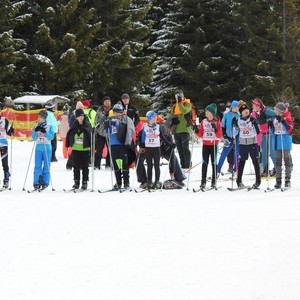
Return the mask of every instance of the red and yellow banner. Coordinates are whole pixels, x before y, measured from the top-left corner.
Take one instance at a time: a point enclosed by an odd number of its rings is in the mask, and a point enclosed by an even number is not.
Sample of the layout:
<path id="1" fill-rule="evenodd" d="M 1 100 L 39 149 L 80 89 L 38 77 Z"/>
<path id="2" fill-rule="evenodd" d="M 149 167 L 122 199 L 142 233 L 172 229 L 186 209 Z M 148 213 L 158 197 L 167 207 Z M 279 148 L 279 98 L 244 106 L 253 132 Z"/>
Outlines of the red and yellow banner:
<path id="1" fill-rule="evenodd" d="M 14 137 L 15 139 L 24 140 L 30 140 L 31 138 L 31 134 L 34 126 L 37 122 L 37 116 L 41 109 L 35 110 L 20 111 L 14 110 L 10 108 L 5 108 L 5 109 L 1 111 L 1 116 L 3 116 L 7 118 L 7 119 L 14 128 Z M 54 111 L 55 117 L 56 115 L 57 120 L 59 120 L 63 112 L 61 111 Z"/>
<path id="2" fill-rule="evenodd" d="M 10 123 L 14 128 L 14 138 L 20 140 L 30 140 L 32 131 L 34 127 L 37 122 L 37 115 L 42 109 L 35 110 L 19 111 L 10 108 L 6 108 L 1 111 L 1 115 L 7 118 Z M 136 128 L 137 132 L 142 128 L 143 124 L 147 122 L 147 117 L 140 117 L 141 121 Z M 61 111 L 54 111 L 57 120 L 60 120 L 61 116 L 64 113 Z M 162 122 L 165 120 L 158 115 L 157 122 Z"/>

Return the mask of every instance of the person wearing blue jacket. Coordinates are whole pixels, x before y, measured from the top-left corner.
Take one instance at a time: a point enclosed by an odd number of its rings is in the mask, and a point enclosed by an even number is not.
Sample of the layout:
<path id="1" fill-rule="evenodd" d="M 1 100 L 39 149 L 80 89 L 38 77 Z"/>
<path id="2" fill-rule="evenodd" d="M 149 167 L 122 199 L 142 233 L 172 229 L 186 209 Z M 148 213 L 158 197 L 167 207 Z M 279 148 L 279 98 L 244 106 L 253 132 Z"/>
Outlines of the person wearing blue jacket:
<path id="1" fill-rule="evenodd" d="M 48 114 L 46 110 L 43 110 L 38 113 L 38 123 L 34 127 L 32 134 L 32 139 L 36 142 L 35 155 L 34 180 L 33 185 L 34 189 L 38 189 L 42 188 L 43 189 L 47 188 L 50 182 L 50 165 L 52 152 L 52 148 L 51 141 L 54 137 L 54 130 L 52 126 L 46 122 L 47 116 Z"/>
<path id="2" fill-rule="evenodd" d="M 58 124 L 59 124 L 55 116 L 54 112 L 55 104 L 51 102 L 45 105 L 48 115 L 46 120 L 48 124 L 49 124 L 53 127 L 54 133 L 54 137 L 51 141 L 52 148 L 51 161 L 52 162 L 56 162 L 58 161 L 56 157 L 57 144 L 57 140 Z"/>
<path id="3" fill-rule="evenodd" d="M 222 167 L 226 158 L 231 150 L 234 148 L 234 166 L 233 170 L 236 171 L 237 169 L 237 165 L 236 167 L 237 162 L 238 152 L 238 138 L 236 138 L 238 132 L 233 125 L 233 120 L 237 120 L 240 116 L 238 112 L 238 107 L 239 103 L 237 100 L 233 100 L 231 104 L 231 107 L 229 112 L 225 113 L 222 119 L 221 125 L 222 129 L 224 145 L 217 167 L 217 173 L 220 174 L 221 172 Z"/>
<path id="4" fill-rule="evenodd" d="M 122 185 L 122 178 L 125 189 L 129 188 L 129 166 L 134 162 L 136 157 L 135 152 L 133 141 L 133 137 L 135 133 L 135 129 L 133 121 L 128 116 L 124 115 L 124 110 L 121 102 L 119 102 L 114 105 L 112 109 L 114 116 L 105 122 L 105 126 L 108 143 L 111 152 L 111 160 L 112 162 L 116 180 L 116 184 L 114 187 L 115 191 L 121 189 Z"/>
<path id="5" fill-rule="evenodd" d="M 291 175 L 293 167 L 292 159 L 291 155 L 292 145 L 292 132 L 294 127 L 294 123 L 292 119 L 291 114 L 288 110 L 286 103 L 280 102 L 275 105 L 274 109 L 276 114 L 276 116 L 271 125 L 271 129 L 274 135 L 274 145 L 276 160 L 275 168 L 276 176 L 276 180 L 275 189 L 280 189 L 282 184 L 282 160 L 284 161 L 285 169 L 285 188 L 291 188 Z"/>

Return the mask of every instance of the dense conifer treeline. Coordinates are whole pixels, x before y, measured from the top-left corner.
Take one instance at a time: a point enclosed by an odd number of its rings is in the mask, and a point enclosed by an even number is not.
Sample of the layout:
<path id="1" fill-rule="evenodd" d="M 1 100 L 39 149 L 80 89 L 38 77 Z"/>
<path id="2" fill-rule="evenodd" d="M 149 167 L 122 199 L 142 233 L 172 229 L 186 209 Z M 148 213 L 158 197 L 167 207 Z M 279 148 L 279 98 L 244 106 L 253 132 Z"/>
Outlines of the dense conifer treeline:
<path id="1" fill-rule="evenodd" d="M 94 104 L 99 104 L 104 95 L 110 95 L 113 100 L 118 100 L 123 92 L 127 92 L 144 113 L 151 105 L 161 113 L 167 113 L 167 108 L 172 102 L 174 90 L 179 86 L 199 109 L 213 101 L 222 106 L 234 99 L 250 100 L 259 96 L 266 104 L 271 105 L 280 100 L 291 102 L 295 114 L 300 94 L 300 5 L 299 0 L 176 0 L 172 1 L 156 0 L 151 1 L 141 0 L 80 0 L 18 1 L 4 0 L 0 4 L 0 99 L 7 95 L 14 97 L 30 92 L 41 94 L 59 94 L 71 97 L 78 94 L 93 100 Z"/>

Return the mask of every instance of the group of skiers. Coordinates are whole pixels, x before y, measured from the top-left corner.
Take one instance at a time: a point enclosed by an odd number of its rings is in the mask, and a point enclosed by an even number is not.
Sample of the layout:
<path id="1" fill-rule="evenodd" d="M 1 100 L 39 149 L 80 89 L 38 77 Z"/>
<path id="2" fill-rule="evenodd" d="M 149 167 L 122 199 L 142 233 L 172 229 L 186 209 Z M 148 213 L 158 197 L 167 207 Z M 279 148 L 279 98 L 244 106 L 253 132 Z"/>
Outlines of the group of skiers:
<path id="1" fill-rule="evenodd" d="M 66 168 L 73 168 L 74 189 L 87 189 L 89 178 L 89 167 L 92 163 L 95 169 L 100 169 L 102 154 L 105 145 L 107 150 L 105 167 L 111 169 L 115 177 L 114 190 L 128 189 L 130 185 L 129 174 L 129 167 L 135 163 L 138 181 L 141 188 L 150 189 L 158 189 L 162 188 L 160 169 L 161 157 L 169 161 L 168 166 L 171 179 L 180 187 L 185 185 L 183 181 L 187 178 L 182 170 L 192 169 L 191 159 L 193 148 L 190 152 L 191 136 L 194 134 L 203 140 L 202 155 L 201 189 L 206 188 L 209 160 L 212 168 L 211 187 L 215 188 L 219 176 L 226 157 L 233 152 L 233 158 L 230 163 L 232 174 L 237 173 L 236 181 L 238 188 L 243 188 L 243 173 L 246 161 L 250 155 L 255 171 L 255 182 L 251 188 L 257 188 L 261 185 L 261 175 L 269 176 L 269 155 L 274 163 L 276 180 L 275 188 L 282 188 L 282 160 L 285 166 L 284 186 L 288 188 L 291 184 L 291 175 L 293 166 L 291 157 L 293 121 L 287 104 L 280 102 L 275 105 L 273 109 L 265 106 L 261 100 L 257 98 L 252 101 L 252 111 L 245 101 L 232 100 L 229 111 L 220 119 L 217 114 L 217 106 L 214 102 L 205 107 L 205 118 L 197 125 L 195 119 L 191 114 L 192 106 L 190 100 L 185 98 L 182 90 L 176 90 L 171 115 L 163 122 L 157 122 L 157 113 L 152 110 L 146 113 L 147 122 L 142 126 L 137 108 L 130 103 L 130 98 L 128 94 L 123 94 L 120 101 L 112 106 L 109 96 L 104 98 L 103 103 L 96 111 L 90 107 L 90 101 L 86 100 L 77 103 L 76 107 L 70 108 L 69 119 L 69 129 L 66 135 L 65 146 L 72 149 Z M 53 103 L 48 103 L 45 108 L 38 113 L 38 120 L 32 131 L 32 138 L 36 144 L 35 150 L 34 189 L 44 189 L 50 184 L 50 161 L 57 161 L 55 155 L 57 127 L 48 119 L 54 107 Z M 10 175 L 8 164 L 8 146 L 6 134 L 11 135 L 15 132 L 5 117 L 0 117 L 0 147 L 4 176 L 3 187 L 7 189 Z M 224 141 L 221 154 L 218 160 L 220 141 Z M 175 156 L 175 148 L 177 148 L 179 159 Z M 260 158 L 262 162 L 262 171 L 260 167 Z M 143 165 L 146 160 L 147 168 Z"/>

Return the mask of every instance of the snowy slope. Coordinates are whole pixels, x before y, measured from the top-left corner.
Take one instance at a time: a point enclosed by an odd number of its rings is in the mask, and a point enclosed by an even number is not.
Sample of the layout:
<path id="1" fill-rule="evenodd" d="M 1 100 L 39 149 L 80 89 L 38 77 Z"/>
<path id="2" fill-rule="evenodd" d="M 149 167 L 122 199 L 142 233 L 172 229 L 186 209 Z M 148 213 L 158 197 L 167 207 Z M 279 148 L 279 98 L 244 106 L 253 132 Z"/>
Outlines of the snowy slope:
<path id="1" fill-rule="evenodd" d="M 149 193 L 108 193 L 86 192 L 78 194 L 65 193 L 61 190 L 72 185 L 72 172 L 65 170 L 65 161 L 61 154 L 61 142 L 57 151 L 59 162 L 52 164 L 52 183 L 56 191 L 46 190 L 41 193 L 29 194 L 21 188 L 32 189 L 33 161 L 30 166 L 27 181 L 25 179 L 33 144 L 29 142 L 13 141 L 12 191 L 0 192 L 0 291 L 1 299 L 15 300 L 19 299 L 34 300 L 157 299 L 266 300 L 300 299 L 300 227 L 299 146 L 295 145 L 293 150 L 294 170 L 292 182 L 293 188 L 283 193 L 279 191 L 263 193 L 268 183 L 264 180 L 260 191 L 246 191 L 230 192 L 225 188 L 231 186 L 231 181 L 220 180 L 221 190 L 194 194 L 191 189 L 199 187 L 200 167 L 194 168 L 190 178 L 190 190 L 168 191 Z M 95 190 L 111 187 L 110 171 L 95 171 Z M 194 163 L 201 161 L 201 146 L 194 148 Z M 246 175 L 245 182 L 254 183 L 254 175 Z M 245 173 L 251 173 L 250 165 L 246 165 Z M 162 178 L 166 174 L 164 165 L 162 172 Z M 274 180 L 270 180 L 270 186 L 274 186 Z"/>

